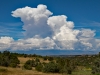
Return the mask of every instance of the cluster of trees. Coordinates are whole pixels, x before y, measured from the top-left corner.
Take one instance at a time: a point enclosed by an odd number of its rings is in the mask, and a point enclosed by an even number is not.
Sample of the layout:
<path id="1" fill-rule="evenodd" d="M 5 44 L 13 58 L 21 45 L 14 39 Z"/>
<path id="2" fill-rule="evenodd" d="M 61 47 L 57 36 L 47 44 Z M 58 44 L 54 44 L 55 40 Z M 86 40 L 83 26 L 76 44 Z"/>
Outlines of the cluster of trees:
<path id="1" fill-rule="evenodd" d="M 5 51 L 1 53 L 0 51 L 0 66 L 3 66 L 8 67 L 8 66 L 12 67 L 16 67 L 20 62 L 17 57 L 17 56 L 12 53 L 9 52 L 9 51 Z"/>
<path id="2" fill-rule="evenodd" d="M 63 73 L 72 74 L 72 72 L 78 70 L 77 67 L 79 66 L 83 66 L 87 68 L 91 68 L 92 74 L 95 75 L 93 74 L 99 75 L 100 73 L 100 55 L 93 55 L 87 56 L 89 55 L 82 55 L 84 56 L 69 57 L 62 57 L 64 58 L 60 57 L 54 57 L 46 56 L 42 57 L 44 61 L 48 60 L 49 62 L 48 63 L 44 62 L 42 62 L 37 58 L 34 60 L 30 60 L 26 61 L 25 65 L 24 63 L 24 68 L 30 70 L 33 68 L 31 67 L 35 67 L 36 70 L 42 72 L 44 72 L 49 73 L 47 72 L 54 73 Z"/>
<path id="3" fill-rule="evenodd" d="M 92 66 L 92 74 L 95 75 L 100 75 L 100 52 L 99 52 L 98 56 L 95 60 Z"/>
<path id="4" fill-rule="evenodd" d="M 43 58 L 41 57 L 43 56 L 34 54 L 30 54 L 18 53 L 12 53 L 12 54 L 17 56 L 18 57 L 26 57 L 24 58 L 29 57 L 36 57 Z"/>
<path id="5" fill-rule="evenodd" d="M 76 68 L 74 64 L 74 62 L 73 62 L 68 59 L 57 58 L 55 59 L 52 57 L 46 57 L 48 56 L 42 58 L 45 60 L 49 60 L 49 62 L 48 63 L 42 62 L 37 58 L 36 59 L 28 60 L 26 62 L 23 67 L 26 69 L 31 70 L 32 70 L 32 67 L 35 67 L 36 70 L 41 72 L 50 73 L 64 73 L 71 74 L 74 69 Z"/>
<path id="6" fill-rule="evenodd" d="M 26 69 L 31 70 L 32 70 L 32 67 L 36 67 L 40 62 L 40 61 L 37 57 L 34 61 L 33 59 L 31 60 L 27 60 L 24 65 L 23 67 Z"/>
<path id="7" fill-rule="evenodd" d="M 92 68 L 92 74 L 99 75 L 100 75 L 100 58 L 97 58 L 94 62 Z"/>

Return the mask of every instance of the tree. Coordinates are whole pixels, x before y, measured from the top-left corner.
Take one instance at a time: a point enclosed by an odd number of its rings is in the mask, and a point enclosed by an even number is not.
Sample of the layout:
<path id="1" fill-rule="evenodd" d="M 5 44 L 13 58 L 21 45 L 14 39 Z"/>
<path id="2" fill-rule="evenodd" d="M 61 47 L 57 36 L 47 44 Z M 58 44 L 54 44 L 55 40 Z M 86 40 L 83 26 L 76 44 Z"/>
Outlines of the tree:
<path id="1" fill-rule="evenodd" d="M 34 68 L 38 71 L 42 71 L 43 67 L 44 66 L 40 63 Z"/>
<path id="2" fill-rule="evenodd" d="M 100 75 L 100 58 L 98 58 L 94 61 L 92 69 L 92 74 Z"/>
<path id="3" fill-rule="evenodd" d="M 53 61 L 53 57 L 48 57 L 49 62 L 50 61 Z"/>
<path id="4" fill-rule="evenodd" d="M 20 62 L 17 57 L 17 56 L 12 53 L 11 53 L 8 51 L 4 51 L 4 52 L 0 54 L 0 66 L 5 66 L 6 67 L 11 66 L 12 67 L 16 67 Z"/>
<path id="5" fill-rule="evenodd" d="M 59 73 L 59 68 L 57 64 L 53 62 L 48 62 L 50 63 L 45 64 L 43 70 L 43 72 L 47 72 L 48 74 L 48 72 L 55 73 Z"/>
<path id="6" fill-rule="evenodd" d="M 35 62 L 39 62 L 41 61 L 37 58 L 36 57 Z"/>
<path id="7" fill-rule="evenodd" d="M 27 60 L 24 65 L 23 67 L 28 70 L 32 70 L 32 66 L 33 64 L 32 60 Z"/>
<path id="8" fill-rule="evenodd" d="M 30 70 L 33 68 L 31 67 L 36 67 L 38 64 L 38 62 L 33 60 L 27 60 L 24 65 L 24 68 Z"/>
<path id="9" fill-rule="evenodd" d="M 32 70 L 32 66 L 27 64 L 24 64 L 24 68 L 28 70 Z"/>
<path id="10" fill-rule="evenodd" d="M 47 58 L 49 57 L 45 56 L 44 55 L 43 60 L 47 60 Z"/>

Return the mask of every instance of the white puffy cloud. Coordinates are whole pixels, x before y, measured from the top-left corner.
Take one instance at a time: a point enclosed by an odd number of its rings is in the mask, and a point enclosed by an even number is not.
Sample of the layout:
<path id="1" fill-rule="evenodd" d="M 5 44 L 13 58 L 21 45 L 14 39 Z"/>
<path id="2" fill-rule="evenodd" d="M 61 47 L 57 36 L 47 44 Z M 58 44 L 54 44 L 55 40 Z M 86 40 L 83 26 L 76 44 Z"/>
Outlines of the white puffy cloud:
<path id="1" fill-rule="evenodd" d="M 60 16 L 55 16 L 49 17 L 47 22 L 50 27 L 51 27 L 54 32 L 55 33 L 59 32 L 61 27 L 64 26 L 68 27 L 69 28 L 73 28 L 74 27 L 74 23 L 70 21 L 66 21 L 66 18 L 68 18 L 64 15 L 58 15 Z"/>
<path id="2" fill-rule="evenodd" d="M 25 35 L 25 38 L 23 39 L 14 40 L 12 37 L 1 37 L 0 40 L 0 50 L 32 50 L 46 50 L 50 49 L 67 50 L 98 50 L 100 47 L 100 39 L 96 39 L 95 36 L 96 35 L 94 30 L 89 29 L 85 29 L 77 30 L 79 29 L 74 29 L 74 23 L 71 21 L 67 21 L 67 16 L 65 15 L 51 16 L 53 13 L 47 9 L 47 6 L 41 4 L 36 7 L 37 8 L 28 7 L 28 6 L 21 8 L 19 8 L 14 11 L 12 11 L 12 15 L 13 17 L 17 17 L 21 18 L 21 22 L 22 21 L 24 25 L 23 26 L 23 30 L 26 30 L 22 33 Z"/>
<path id="3" fill-rule="evenodd" d="M 82 29 L 80 32 L 80 37 L 84 37 L 91 38 L 95 36 L 95 31 L 90 29 Z"/>
<path id="4" fill-rule="evenodd" d="M 12 44 L 14 40 L 12 37 L 1 37 L 0 40 L 0 50 L 5 50 L 10 49 L 10 47 Z"/>
<path id="5" fill-rule="evenodd" d="M 36 35 L 40 35 L 42 37 L 47 37 L 47 35 L 51 33 L 51 31 L 48 25 L 47 24 L 47 20 L 50 15 L 53 15 L 51 14 L 53 13 L 48 10 L 46 5 L 43 5 L 41 4 L 36 7 L 38 8 L 32 8 L 27 6 L 23 8 L 19 8 L 14 11 L 12 11 L 12 16 L 15 17 L 20 17 L 22 22 L 24 23 L 23 28 L 24 31 L 25 29 L 24 35 L 29 38 L 35 36 Z"/>
<path id="6" fill-rule="evenodd" d="M 71 50 L 69 49 L 74 49 L 74 45 L 75 43 L 78 39 L 76 37 L 79 32 L 79 30 L 75 30 L 73 29 L 74 25 L 74 23 L 70 21 L 66 21 L 66 18 L 68 18 L 64 15 L 58 15 L 60 16 L 55 16 L 49 17 L 47 23 L 48 21 L 48 25 L 52 28 L 54 35 L 53 33 L 52 39 L 57 42 L 56 45 L 61 49 L 66 49 Z"/>
<path id="7" fill-rule="evenodd" d="M 77 49 L 81 48 L 79 49 L 83 50 L 97 50 L 97 46 L 98 42 L 96 40 L 98 39 L 94 38 L 95 34 L 95 31 L 90 29 L 84 29 L 80 30 L 80 31 L 77 37 L 78 38 L 78 42 Z M 98 41 L 100 40 L 99 38 Z M 99 41 L 99 43 L 100 43 L 100 42 Z"/>
<path id="8" fill-rule="evenodd" d="M 37 50 L 46 49 L 44 50 L 49 49 L 54 49 L 55 45 L 54 41 L 48 37 L 44 38 L 35 38 L 21 39 L 17 40 L 19 41 L 14 42 L 12 46 L 12 50 L 32 50 L 33 49 Z"/>
<path id="9" fill-rule="evenodd" d="M 35 38 L 36 37 L 32 38 L 24 39 L 20 39 L 16 41 L 12 38 L 10 37 L 1 37 L 0 40 L 0 50 L 30 50 L 34 49 L 35 50 L 39 50 L 44 49 L 42 50 L 50 49 L 54 49 L 56 45 L 55 44 L 55 43 L 52 39 L 48 37 L 44 38 L 39 38 L 41 37 Z"/>

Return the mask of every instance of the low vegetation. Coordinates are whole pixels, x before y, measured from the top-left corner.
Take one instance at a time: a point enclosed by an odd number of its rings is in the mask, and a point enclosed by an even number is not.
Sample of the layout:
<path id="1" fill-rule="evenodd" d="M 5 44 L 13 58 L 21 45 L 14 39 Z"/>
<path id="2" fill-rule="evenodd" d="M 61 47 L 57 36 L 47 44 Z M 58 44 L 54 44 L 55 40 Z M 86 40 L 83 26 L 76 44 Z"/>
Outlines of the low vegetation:
<path id="1" fill-rule="evenodd" d="M 10 51 L 5 51 L 2 53 L 0 53 L 0 66 L 3 66 L 8 67 L 9 66 L 15 68 L 19 63 L 20 65 L 20 62 L 17 57 L 17 56 L 12 53 L 8 52 Z"/>
<path id="2" fill-rule="evenodd" d="M 8 51 L 3 51 L 5 52 L 0 52 L 0 75 L 15 75 L 13 74 L 20 75 L 48 75 L 46 74 L 51 75 L 100 75 L 100 53 L 97 55 L 82 55 L 78 56 L 64 57 L 58 57 L 46 56 L 42 56 L 34 54 L 33 55 L 31 54 L 23 54 L 15 53 L 11 53 Z"/>
<path id="3" fill-rule="evenodd" d="M 0 68 L 0 72 L 7 72 L 8 70 L 4 68 Z"/>

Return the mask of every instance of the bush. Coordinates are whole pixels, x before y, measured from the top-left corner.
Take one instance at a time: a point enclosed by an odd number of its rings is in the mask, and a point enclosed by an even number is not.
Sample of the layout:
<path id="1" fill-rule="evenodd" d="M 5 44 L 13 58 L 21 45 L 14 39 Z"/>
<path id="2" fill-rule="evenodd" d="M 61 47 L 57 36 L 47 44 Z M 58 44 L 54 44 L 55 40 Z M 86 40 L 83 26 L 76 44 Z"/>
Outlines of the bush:
<path id="1" fill-rule="evenodd" d="M 33 60 L 27 60 L 25 64 L 24 63 L 24 68 L 30 70 L 33 68 L 31 67 L 36 67 L 38 64 L 39 63 Z"/>
<path id="2" fill-rule="evenodd" d="M 100 75 L 100 58 L 97 58 L 94 62 L 92 69 L 92 74 Z"/>
<path id="3" fill-rule="evenodd" d="M 53 61 L 54 58 L 52 57 L 48 57 L 48 58 L 49 61 Z"/>
<path id="4" fill-rule="evenodd" d="M 12 63 L 11 62 L 10 67 L 16 68 L 17 64 L 16 63 Z"/>
<path id="5" fill-rule="evenodd" d="M 47 56 L 45 56 L 44 55 L 43 60 L 47 60 Z"/>
<path id="6" fill-rule="evenodd" d="M 46 72 L 57 73 L 59 72 L 59 69 L 57 64 L 53 62 L 51 62 L 47 63 L 45 66 L 44 64 L 43 72 Z"/>
<path id="7" fill-rule="evenodd" d="M 72 71 L 76 68 L 74 62 L 73 62 L 70 60 L 68 59 L 58 58 L 57 57 L 56 62 L 58 65 L 60 69 L 59 68 L 60 72 L 59 70 L 60 73 L 72 74 Z"/>
<path id="8" fill-rule="evenodd" d="M 41 61 L 37 58 L 36 57 L 35 62 L 39 62 Z"/>
<path id="9" fill-rule="evenodd" d="M 15 67 L 18 66 L 16 65 L 20 63 L 20 62 L 15 54 L 9 52 L 9 51 L 5 51 L 1 54 L 0 55 L 0 66 L 5 66 L 6 67 L 10 66 Z M 13 62 L 13 66 L 12 65 Z"/>
<path id="10" fill-rule="evenodd" d="M 44 66 L 40 63 L 34 68 L 38 71 L 42 71 L 43 67 Z"/>
<path id="11" fill-rule="evenodd" d="M 3 61 L 1 58 L 0 64 L 1 66 L 8 67 L 9 66 L 9 62 L 4 59 Z"/>
<path id="12" fill-rule="evenodd" d="M 30 65 L 32 65 L 32 60 L 27 60 L 25 64 Z"/>
<path id="13" fill-rule="evenodd" d="M 27 60 L 24 65 L 24 68 L 28 70 L 32 70 L 32 64 L 33 64 L 32 60 Z"/>
<path id="14" fill-rule="evenodd" d="M 28 70 L 32 70 L 32 66 L 27 64 L 24 64 L 24 68 Z"/>
<path id="15" fill-rule="evenodd" d="M 63 67 L 65 68 L 61 70 L 64 70 L 62 71 L 63 73 L 72 74 L 73 69 L 72 69 L 69 67 Z"/>

